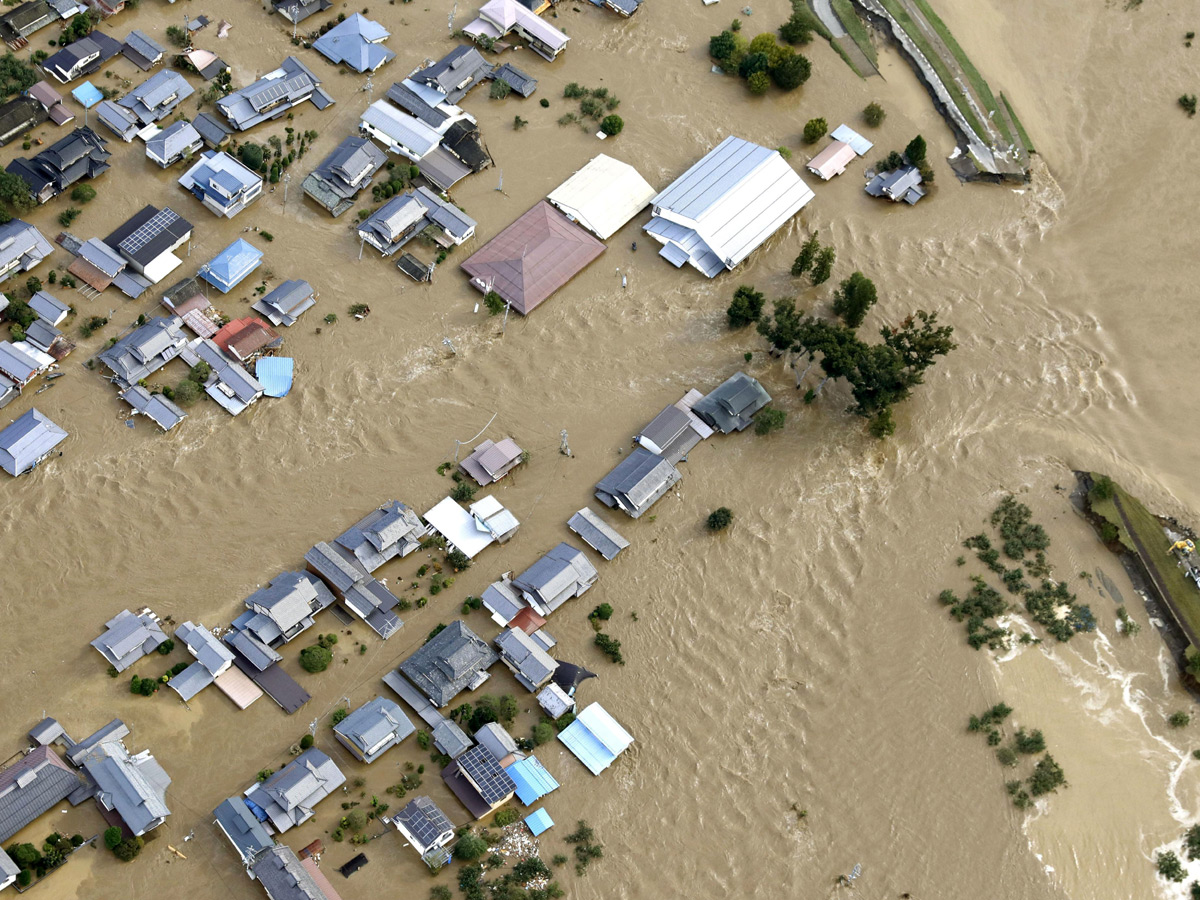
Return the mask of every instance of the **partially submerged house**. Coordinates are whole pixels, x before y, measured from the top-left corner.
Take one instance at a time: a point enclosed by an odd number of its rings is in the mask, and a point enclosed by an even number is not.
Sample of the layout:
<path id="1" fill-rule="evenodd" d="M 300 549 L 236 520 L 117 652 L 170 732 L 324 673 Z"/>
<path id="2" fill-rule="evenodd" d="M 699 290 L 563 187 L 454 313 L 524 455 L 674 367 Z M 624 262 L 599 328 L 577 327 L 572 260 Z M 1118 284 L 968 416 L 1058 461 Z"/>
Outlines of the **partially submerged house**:
<path id="1" fill-rule="evenodd" d="M 628 455 L 607 475 L 596 485 L 595 496 L 611 508 L 618 508 L 633 518 L 638 518 L 683 477 L 673 464 L 644 448 L 638 446 Z"/>
<path id="2" fill-rule="evenodd" d="M 517 785 L 504 769 L 502 764 L 483 746 L 477 745 L 453 760 L 441 773 L 446 784 L 476 819 L 482 818 L 501 806 L 513 797 Z"/>
<path id="3" fill-rule="evenodd" d="M 29 186 L 31 193 L 39 203 L 44 203 L 78 181 L 97 177 L 110 168 L 108 161 L 111 154 L 106 148 L 107 141 L 87 127 L 80 127 L 31 158 L 17 158 L 5 168 L 7 172 L 20 176 Z"/>
<path id="4" fill-rule="evenodd" d="M 316 292 L 308 282 L 303 280 L 286 280 L 253 304 L 252 309 L 267 318 L 272 325 L 289 327 L 294 324 L 302 314 L 315 305 L 317 297 Z"/>
<path id="5" fill-rule="evenodd" d="M 858 158 L 852 146 L 842 141 L 834 140 L 807 163 L 806 168 L 826 182 L 843 173 L 848 165 Z"/>
<path id="6" fill-rule="evenodd" d="M 472 559 L 483 549 L 494 542 L 504 543 L 515 534 L 519 526 L 519 521 L 493 497 L 489 496 L 473 503 L 467 512 L 452 498 L 446 497 L 424 515 L 432 530 L 440 534 L 446 539 L 448 546 L 459 550 Z"/>
<path id="7" fill-rule="evenodd" d="M 153 317 L 100 353 L 97 358 L 112 373 L 111 380 L 122 388 L 127 388 L 149 377 L 179 355 L 188 342 L 187 336 L 181 330 L 181 320 L 176 317 Z"/>
<path id="8" fill-rule="evenodd" d="M 190 122 L 176 121 L 146 141 L 146 156 L 163 168 L 167 168 L 181 160 L 189 160 L 204 147 L 204 141 L 201 135 Z"/>
<path id="9" fill-rule="evenodd" d="M 154 394 L 140 385 L 135 384 L 121 391 L 118 396 L 130 406 L 132 414 L 145 416 L 155 423 L 164 433 L 170 431 L 188 415 L 179 406 L 162 394 Z"/>
<path id="10" fill-rule="evenodd" d="M 382 99 L 368 106 L 360 118 L 360 130 L 381 143 L 388 151 L 405 157 L 418 163 L 441 143 L 442 133 L 410 115 L 405 114 Z"/>
<path id="11" fill-rule="evenodd" d="M 585 507 L 572 515 L 568 522 L 568 528 L 579 536 L 586 544 L 599 553 L 604 559 L 612 561 L 623 549 L 629 546 L 629 542 L 590 508 Z"/>
<path id="12" fill-rule="evenodd" d="M 542 647 L 539 643 L 519 628 L 510 627 L 498 635 L 494 642 L 499 651 L 500 659 L 513 673 L 517 681 L 529 691 L 536 693 L 550 682 L 557 664 Z"/>
<path id="13" fill-rule="evenodd" d="M 528 807 L 560 787 L 559 783 L 545 768 L 535 756 L 528 756 L 511 762 L 505 766 L 505 771 L 514 782 L 516 795 L 522 804 Z"/>
<path id="14" fill-rule="evenodd" d="M 340 546 L 319 542 L 305 554 L 307 570 L 322 579 L 337 599 L 385 640 L 397 631 L 404 624 L 395 611 L 400 601 L 384 585 L 372 577 L 354 555 Z"/>
<path id="15" fill-rule="evenodd" d="M 319 110 L 323 110 L 334 102 L 332 97 L 320 87 L 320 79 L 296 57 L 287 56 L 280 66 L 251 84 L 216 101 L 216 106 L 235 131 L 244 131 L 266 121 L 282 117 L 299 104 L 309 101 Z"/>
<path id="16" fill-rule="evenodd" d="M 510 438 L 505 437 L 499 442 L 487 440 L 475 447 L 473 452 L 460 463 L 460 469 L 482 486 L 487 486 L 500 480 L 525 459 L 524 451 Z"/>
<path id="17" fill-rule="evenodd" d="M 74 120 L 74 113 L 64 106 L 62 97 L 47 81 L 43 80 L 32 86 L 29 90 L 29 96 L 38 101 L 45 110 L 49 119 L 55 124 L 60 126 Z"/>
<path id="18" fill-rule="evenodd" d="M 335 216 L 339 216 L 353 206 L 355 197 L 368 185 L 375 174 L 386 163 L 386 154 L 367 138 L 352 136 L 347 138 L 301 183 L 305 193 Z"/>
<path id="19" fill-rule="evenodd" d="M 26 342 L 35 349 L 50 356 L 60 363 L 76 346 L 66 339 L 62 332 L 42 319 L 37 319 L 25 329 Z"/>
<path id="20" fill-rule="evenodd" d="M 508 226 L 462 263 L 461 267 L 471 278 L 470 284 L 485 294 L 493 290 L 517 312 L 526 315 L 598 257 L 606 248 L 602 242 L 556 210 L 547 202 L 541 201 Z"/>
<path id="21" fill-rule="evenodd" d="M 105 633 L 90 643 L 119 674 L 145 656 L 156 651 L 167 639 L 157 616 L 147 609 L 136 615 L 126 608 L 107 622 Z"/>
<path id="22" fill-rule="evenodd" d="M 403 700 L 429 727 L 434 746 L 440 752 L 453 759 L 460 755 L 473 745 L 472 739 L 453 721 L 442 714 L 421 691 L 416 688 L 397 668 L 385 674 L 382 679 L 385 684 Z"/>
<path id="23" fill-rule="evenodd" d="M 70 313 L 70 307 L 48 292 L 40 289 L 28 301 L 28 306 L 37 316 L 41 320 L 52 326 L 56 326 L 62 323 Z"/>
<path id="24" fill-rule="evenodd" d="M 105 245 L 118 253 L 132 270 L 152 284 L 157 284 L 183 263 L 173 252 L 192 239 L 193 225 L 168 207 L 160 209 L 148 204 L 136 213 L 104 239 Z"/>
<path id="25" fill-rule="evenodd" d="M 656 192 L 652 186 L 630 165 L 600 153 L 548 195 L 547 200 L 571 220 L 579 224 L 603 240 L 607 240 L 630 220 L 649 205 Z"/>
<path id="26" fill-rule="evenodd" d="M 83 786 L 77 773 L 68 766 L 50 746 L 38 746 L 19 760 L 0 772 L 0 841 L 6 842 L 25 827 L 62 802 Z"/>
<path id="27" fill-rule="evenodd" d="M 703 398 L 697 390 L 689 390 L 682 400 L 665 408 L 633 438 L 635 443 L 675 464 L 686 460 L 688 453 L 699 443 L 713 434 L 713 429 L 692 411 L 692 407 Z"/>
<path id="28" fill-rule="evenodd" d="M 776 150 L 768 149 L 731 135 L 651 200 L 653 217 L 643 229 L 664 246 L 660 254 L 678 268 L 687 262 L 710 279 L 724 270 L 732 270 L 813 199 L 813 192 Z"/>
<path id="29" fill-rule="evenodd" d="M 445 848 L 455 840 L 455 828 L 443 811 L 427 796 L 421 796 L 410 801 L 393 817 L 392 822 L 403 837 L 431 868 L 438 868 L 450 860 L 450 852 Z"/>
<path id="30" fill-rule="evenodd" d="M 565 542 L 561 542 L 541 557 L 538 561 L 512 580 L 513 587 L 519 591 L 530 607 L 543 616 L 548 616 L 569 600 L 582 595 L 595 583 L 598 573 L 584 552 Z"/>
<path id="31" fill-rule="evenodd" d="M 354 557 L 368 573 L 372 573 L 389 560 L 407 556 L 419 547 L 421 539 L 429 533 L 429 529 L 411 508 L 398 501 L 392 500 L 369 513 L 335 539 L 335 543 Z"/>
<path id="32" fill-rule="evenodd" d="M 425 65 L 411 73 L 408 80 L 438 93 L 445 103 L 456 104 L 466 96 L 474 87 L 488 79 L 495 69 L 476 48 L 460 44 L 436 62 L 427 61 Z"/>
<path id="33" fill-rule="evenodd" d="M 214 214 L 228 218 L 235 216 L 261 195 L 263 187 L 263 178 L 226 152 L 209 151 L 177 180 L 179 185 L 189 192 Z"/>
<path id="34" fill-rule="evenodd" d="M 874 144 L 844 123 L 833 130 L 830 134 L 832 140 L 849 144 L 859 157 L 863 157 L 873 149 Z"/>
<path id="35" fill-rule="evenodd" d="M 306 572 L 284 572 L 246 598 L 244 602 L 249 611 L 233 622 L 235 628 L 246 631 L 267 647 L 277 646 L 293 639 L 313 624 L 313 617 L 336 601 L 334 596 L 320 579 Z"/>
<path id="36" fill-rule="evenodd" d="M 128 260 L 115 249 L 99 238 L 91 238 L 81 243 L 76 239 L 70 241 L 76 256 L 66 270 L 96 292 L 101 292 L 114 285 L 129 297 L 135 299 L 151 286 L 151 282 L 133 270 Z M 64 233 L 59 237 L 65 246 L 69 243 L 62 238 L 74 238 Z"/>
<path id="37" fill-rule="evenodd" d="M 122 44 L 98 29 L 59 50 L 41 62 L 42 69 L 62 84 L 66 84 L 76 79 L 97 71 L 108 61 L 122 52 Z"/>
<path id="38" fill-rule="evenodd" d="M 510 90 L 526 98 L 532 95 L 536 90 L 537 80 L 532 77 L 522 70 L 506 62 L 494 69 L 490 76 L 491 80 L 502 82 L 508 86 Z"/>
<path id="39" fill-rule="evenodd" d="M 383 26 L 356 12 L 347 17 L 313 42 L 312 48 L 324 56 L 335 65 L 343 65 L 357 72 L 374 72 L 381 66 L 395 57 L 395 53 L 382 44 L 391 35 Z"/>
<path id="40" fill-rule="evenodd" d="M 251 875 L 263 888 L 270 900 L 340 900 L 339 896 L 323 873 L 315 864 L 311 858 L 301 859 L 286 845 L 279 844 L 271 847 L 257 857 L 251 870 Z"/>
<path id="41" fill-rule="evenodd" d="M 123 55 L 141 69 L 146 72 L 162 61 L 165 51 L 163 47 L 143 32 L 135 29 L 127 37 L 122 48 Z"/>
<path id="42" fill-rule="evenodd" d="M 275 11 L 293 24 L 297 24 L 310 16 L 324 11 L 332 6 L 331 0 L 271 0 Z"/>
<path id="43" fill-rule="evenodd" d="M 232 415 L 237 416 L 264 395 L 264 386 L 243 366 L 221 350 L 210 338 L 197 338 L 189 347 L 196 360 L 207 363 L 211 371 L 204 385 L 205 393 Z"/>
<path id="44" fill-rule="evenodd" d="M 278 833 L 283 833 L 306 821 L 314 814 L 315 806 L 344 784 L 345 776 L 328 756 L 316 748 L 310 748 L 264 781 L 256 783 L 244 793 L 245 801 L 255 815 L 268 821 Z"/>
<path id="45" fill-rule="evenodd" d="M 14 98 L 0 106 L 0 147 L 19 137 L 47 120 L 48 114 L 41 104 L 34 98 L 27 96 Z"/>
<path id="46" fill-rule="evenodd" d="M 179 72 L 169 69 L 163 69 L 153 75 L 116 102 L 118 105 L 132 114 L 141 128 L 159 121 L 171 114 L 181 103 L 195 92 Z"/>
<path id="47" fill-rule="evenodd" d="M 250 867 L 257 858 L 274 846 L 274 839 L 263 824 L 251 811 L 241 796 L 226 798 L 213 812 L 214 822 L 234 847 L 251 877 Z"/>
<path id="48" fill-rule="evenodd" d="M 376 760 L 391 748 L 397 745 L 414 732 L 415 728 L 396 703 L 385 698 L 377 697 L 351 712 L 333 728 L 335 736 L 359 761 L 369 764 Z"/>
<path id="49" fill-rule="evenodd" d="M 244 239 L 238 238 L 209 262 L 202 266 L 199 273 L 199 277 L 226 294 L 235 287 L 261 264 L 263 254 Z"/>
<path id="50" fill-rule="evenodd" d="M 756 379 L 742 372 L 737 372 L 715 389 L 693 404 L 691 411 L 708 425 L 724 434 L 743 430 L 751 424 L 753 415 L 771 402 L 771 397 Z"/>
<path id="51" fill-rule="evenodd" d="M 0 225 L 0 283 L 13 275 L 30 271 L 52 253 L 53 247 L 35 226 L 18 219 L 14 219 Z"/>
<path id="52" fill-rule="evenodd" d="M 907 165 L 888 172 L 877 174 L 865 185 L 865 192 L 874 197 L 884 197 L 894 202 L 903 202 L 914 205 L 925 196 L 925 190 L 921 187 L 923 179 L 917 166 Z"/>
<path id="53" fill-rule="evenodd" d="M 232 652 L 202 624 L 198 625 L 189 621 L 180 625 L 175 632 L 175 638 L 184 644 L 196 660 L 179 674 L 172 677 L 168 684 L 185 702 L 191 700 L 198 692 L 212 683 L 232 667 L 234 657 Z"/>
<path id="54" fill-rule="evenodd" d="M 489 722 L 479 727 L 474 734 L 474 741 L 485 748 L 499 761 L 511 756 L 520 756 L 519 749 L 515 740 L 500 722 Z"/>
<path id="55" fill-rule="evenodd" d="M 266 353 L 273 352 L 282 346 L 283 339 L 264 321 L 257 317 L 248 316 L 230 321 L 219 329 L 211 338 L 221 351 L 243 366 L 253 365 Z"/>
<path id="56" fill-rule="evenodd" d="M 216 151 L 230 144 L 231 131 L 214 115 L 205 112 L 199 114 L 192 119 L 191 124 L 199 134 L 203 141 L 205 146 Z"/>
<path id="57" fill-rule="evenodd" d="M 462 690 L 472 690 L 487 679 L 487 671 L 499 658 L 495 651 L 460 620 L 455 620 L 402 662 L 399 669 L 412 684 L 438 708 L 446 707 Z"/>
<path id="58" fill-rule="evenodd" d="M 556 736 L 593 774 L 597 775 L 613 763 L 635 740 L 599 703 L 593 703 L 578 713 L 574 721 Z"/>
<path id="59" fill-rule="evenodd" d="M 569 37 L 542 19 L 529 9 L 514 0 L 489 0 L 479 10 L 478 18 L 464 27 L 463 33 L 479 42 L 500 40 L 511 32 L 526 40 L 530 49 L 552 62 L 566 47 Z"/>
<path id="60" fill-rule="evenodd" d="M 58 14 L 46 0 L 32 0 L 14 7 L 0 17 L 0 38 L 14 51 L 23 49 L 28 43 L 28 38 L 34 33 L 58 20 Z"/>
<path id="61" fill-rule="evenodd" d="M 165 797 L 171 779 L 148 749 L 132 755 L 121 739 L 128 734 L 128 728 L 118 719 L 71 749 L 70 757 L 96 785 L 95 798 L 103 817 L 111 824 L 121 824 L 135 836 L 140 836 L 163 824 L 170 813 Z"/>
<path id="62" fill-rule="evenodd" d="M 0 394 L 8 396 L 10 382 L 13 390 L 19 393 L 38 375 L 54 364 L 55 360 L 35 348 L 26 341 L 14 343 L 6 341 L 0 343 Z"/>
<path id="63" fill-rule="evenodd" d="M 474 235 L 477 223 L 457 207 L 423 186 L 392 198 L 361 223 L 357 228 L 360 238 L 380 251 L 383 256 L 391 256 L 411 240 L 421 234 L 428 236 L 441 247 L 459 246 Z"/>

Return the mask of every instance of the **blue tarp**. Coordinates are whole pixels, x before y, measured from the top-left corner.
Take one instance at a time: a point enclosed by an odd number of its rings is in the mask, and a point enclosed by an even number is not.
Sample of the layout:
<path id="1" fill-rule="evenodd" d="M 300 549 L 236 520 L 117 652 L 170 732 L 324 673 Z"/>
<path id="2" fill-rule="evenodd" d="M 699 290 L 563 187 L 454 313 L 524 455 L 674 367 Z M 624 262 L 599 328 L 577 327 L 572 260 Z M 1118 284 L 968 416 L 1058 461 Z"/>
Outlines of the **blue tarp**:
<path id="1" fill-rule="evenodd" d="M 293 358 L 273 357 L 263 357 L 256 363 L 256 377 L 263 386 L 266 396 L 278 398 L 286 396 L 291 388 L 293 380 L 294 362 Z"/>
<path id="2" fill-rule="evenodd" d="M 524 805 L 529 806 L 547 794 L 561 786 L 534 756 L 514 762 L 504 769 L 516 784 L 516 794 Z"/>
<path id="3" fill-rule="evenodd" d="M 72 90 L 72 96 L 85 107 L 89 109 L 97 103 L 104 99 L 104 96 L 98 88 L 88 81 Z"/>
<path id="4" fill-rule="evenodd" d="M 536 811 L 529 816 L 525 818 L 525 822 L 535 837 L 543 833 L 555 824 L 544 808 Z"/>

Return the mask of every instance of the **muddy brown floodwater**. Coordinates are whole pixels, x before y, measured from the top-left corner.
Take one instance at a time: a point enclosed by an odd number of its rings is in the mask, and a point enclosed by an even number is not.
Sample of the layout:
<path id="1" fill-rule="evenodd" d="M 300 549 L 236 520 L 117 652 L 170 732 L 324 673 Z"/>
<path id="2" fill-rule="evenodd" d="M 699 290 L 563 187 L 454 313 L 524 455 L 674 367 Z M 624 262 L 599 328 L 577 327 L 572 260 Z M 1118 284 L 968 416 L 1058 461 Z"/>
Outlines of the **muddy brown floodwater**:
<path id="1" fill-rule="evenodd" d="M 790 415 L 782 434 L 715 438 L 693 452 L 680 487 L 642 520 L 618 523 L 632 543 L 587 596 L 554 617 L 562 656 L 600 671 L 581 696 L 602 701 L 638 741 L 614 768 L 594 779 L 556 743 L 538 754 L 564 787 L 545 804 L 559 825 L 542 840 L 549 858 L 578 817 L 593 824 L 606 855 L 582 880 L 563 869 L 561 883 L 574 898 L 829 897 L 836 877 L 861 862 L 858 897 L 1167 897 L 1150 860 L 1196 818 L 1200 784 L 1187 733 L 1168 730 L 1165 715 L 1190 704 L 1152 627 L 1130 642 L 1115 636 L 1113 601 L 1074 577 L 1101 568 L 1146 624 L 1131 584 L 1067 503 L 1072 468 L 1108 471 L 1159 511 L 1200 520 L 1193 269 L 1199 210 L 1187 179 L 1200 134 L 1173 99 L 1200 86 L 1199 56 L 1181 38 L 1197 24 L 1194 4 L 1165 0 L 1126 12 L 1120 5 L 944 0 L 936 6 L 981 71 L 1010 97 L 1041 155 L 1027 188 L 958 184 L 939 158 L 937 191 L 917 208 L 892 208 L 865 197 L 857 168 L 816 189 L 817 199 L 735 273 L 710 282 L 661 261 L 635 219 L 586 272 L 502 336 L 454 265 L 601 150 L 632 163 L 660 188 L 730 132 L 805 157 L 798 135 L 808 117 L 850 122 L 874 98 L 890 113 L 872 137 L 884 152 L 922 132 L 937 159 L 955 143 L 903 59 L 881 52 L 882 79 L 859 81 L 826 45 L 812 44 L 813 80 L 794 94 L 751 98 L 740 83 L 710 74 L 705 42 L 739 14 L 749 35 L 778 26 L 789 10 L 784 0 L 755 4 L 752 16 L 690 0 L 650 0 L 630 22 L 570 0 L 558 8 L 572 44 L 553 65 L 522 51 L 512 59 L 541 81 L 532 101 L 467 98 L 499 168 L 464 181 L 453 196 L 479 222 L 478 237 L 420 287 L 368 251 L 359 262 L 349 214 L 336 222 L 303 198 L 298 181 L 357 124 L 365 83 L 290 45 L 286 23 L 245 0 L 146 1 L 102 26 L 120 38 L 137 26 L 158 38 L 185 13 L 234 23 L 228 40 L 203 32 L 243 85 L 294 51 L 325 78 L 338 103 L 322 114 L 305 105 L 292 125 L 320 132 L 288 192 L 269 193 L 231 222 L 217 220 L 142 157 L 142 147 L 111 140 L 114 164 L 72 231 L 101 237 L 144 203 L 169 204 L 198 226 L 182 277 L 251 225 L 272 232 L 263 272 L 313 282 L 320 305 L 284 336 L 297 370 L 294 391 L 233 419 L 205 401 L 168 437 L 141 421 L 130 431 L 112 386 L 78 365 L 158 298 L 68 295 L 82 315 L 108 315 L 113 323 L 79 348 L 37 406 L 70 431 L 62 453 L 28 477 L 0 484 L 3 748 L 13 753 L 42 714 L 56 715 L 76 737 L 120 715 L 172 776 L 169 819 L 133 865 L 87 849 L 37 891 L 41 897 L 259 898 L 209 814 L 265 767 L 278 767 L 314 718 L 319 746 L 376 795 L 400 779 L 405 761 L 428 762 L 410 741 L 369 768 L 353 763 L 330 735 L 328 713 L 385 692 L 379 677 L 502 571 L 524 568 L 558 540 L 636 428 L 691 386 L 708 389 L 741 367 L 755 336 L 726 330 L 723 311 L 739 282 L 822 310 L 831 288 L 800 289 L 786 273 L 804 233 L 816 227 L 839 251 L 835 280 L 862 268 L 881 288 L 868 329 L 926 307 L 954 326 L 959 345 L 898 414 L 899 432 L 884 445 L 866 437 L 840 386 L 805 408 L 785 367 L 758 351 L 749 367 Z M 87 644 L 117 610 L 148 605 L 177 622 L 229 623 L 246 595 L 387 497 L 427 510 L 449 487 L 434 468 L 496 414 L 489 436 L 513 435 L 533 458 L 496 492 L 524 523 L 512 543 L 490 550 L 385 644 L 356 626 L 326 674 L 305 676 L 288 646 L 285 664 L 313 693 L 312 703 L 290 718 L 265 698 L 243 713 L 211 688 L 185 708 L 169 694 L 133 698 Z M 996 659 L 971 650 L 933 596 L 965 578 L 952 559 L 1004 491 L 1018 491 L 1054 537 L 1050 558 L 1097 612 L 1097 635 Z M 1010 807 L 992 754 L 962 731 L 967 715 L 1004 698 L 1022 723 L 1043 729 L 1072 786 L 1027 816 Z M 421 61 L 450 50 L 446 3 L 371 3 L 368 14 L 390 28 L 397 59 L 375 76 L 374 98 Z M 370 866 L 338 886 L 346 900 L 425 896 L 432 880 L 393 831 L 366 847 Z M 557 126 L 565 82 L 607 87 L 620 97 L 626 132 L 603 145 L 577 128 Z M 586 612 L 607 601 L 629 664 L 612 667 L 592 648 Z M 91 805 L 47 815 L 21 836 L 39 842 L 51 828 L 95 834 L 102 822 Z M 336 797 L 285 838 L 297 848 L 331 831 L 341 813 Z M 430 769 L 422 786 L 461 824 L 467 817 Z M 720 504 L 735 511 L 734 528 L 714 538 L 701 523 Z M 422 553 L 382 571 L 397 589 L 413 581 Z M 218 301 L 229 315 L 245 315 L 252 281 Z M 327 872 L 358 851 L 327 840 Z M 50 235 L 62 200 L 31 216 Z M 363 323 L 345 315 L 355 301 L 373 308 Z M 574 458 L 557 454 L 560 429 L 568 430 Z M 468 621 L 488 637 L 496 630 L 480 612 Z M 29 394 L 4 411 L 13 418 L 35 402 Z M 256 141 L 282 132 L 283 122 L 254 130 Z M 143 77 L 118 58 L 114 78 Z M 487 688 L 516 689 L 499 673 Z"/>

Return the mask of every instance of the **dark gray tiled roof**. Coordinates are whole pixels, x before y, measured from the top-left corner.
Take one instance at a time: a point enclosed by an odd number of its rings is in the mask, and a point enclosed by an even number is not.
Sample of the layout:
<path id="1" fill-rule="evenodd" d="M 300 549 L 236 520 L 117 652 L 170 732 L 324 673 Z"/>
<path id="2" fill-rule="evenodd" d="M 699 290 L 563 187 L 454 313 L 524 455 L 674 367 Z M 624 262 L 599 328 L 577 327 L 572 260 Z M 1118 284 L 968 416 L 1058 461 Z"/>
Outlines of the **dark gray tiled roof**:
<path id="1" fill-rule="evenodd" d="M 49 747 L 42 746 L 35 749 L 18 762 L 0 773 L 0 841 L 6 841 L 27 825 L 62 801 L 82 784 L 79 778 Z"/>

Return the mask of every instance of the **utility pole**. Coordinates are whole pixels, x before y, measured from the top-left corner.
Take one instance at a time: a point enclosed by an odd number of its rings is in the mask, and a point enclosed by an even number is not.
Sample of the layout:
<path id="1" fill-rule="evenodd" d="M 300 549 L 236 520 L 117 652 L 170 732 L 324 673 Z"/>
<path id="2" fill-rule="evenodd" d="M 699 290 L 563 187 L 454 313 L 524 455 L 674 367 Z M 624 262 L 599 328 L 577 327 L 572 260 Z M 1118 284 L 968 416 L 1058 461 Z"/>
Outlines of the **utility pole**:
<path id="1" fill-rule="evenodd" d="M 368 75 L 364 90 L 368 93 L 368 106 L 371 102 L 372 93 L 373 89 L 373 81 L 370 73 Z"/>
<path id="2" fill-rule="evenodd" d="M 284 190 L 283 202 L 285 206 L 287 201 L 288 186 L 290 182 L 291 178 L 290 173 L 285 172 L 283 176 Z"/>
<path id="3" fill-rule="evenodd" d="M 454 355 L 458 354 L 452 342 L 449 338 L 443 338 L 442 343 L 449 348 L 452 354 Z"/>
<path id="4" fill-rule="evenodd" d="M 299 10 L 297 5 L 293 4 L 289 9 L 293 25 L 292 39 L 295 41 L 297 37 L 298 11 Z"/>

